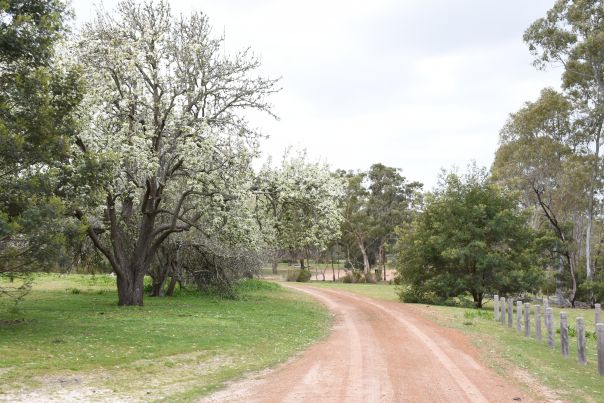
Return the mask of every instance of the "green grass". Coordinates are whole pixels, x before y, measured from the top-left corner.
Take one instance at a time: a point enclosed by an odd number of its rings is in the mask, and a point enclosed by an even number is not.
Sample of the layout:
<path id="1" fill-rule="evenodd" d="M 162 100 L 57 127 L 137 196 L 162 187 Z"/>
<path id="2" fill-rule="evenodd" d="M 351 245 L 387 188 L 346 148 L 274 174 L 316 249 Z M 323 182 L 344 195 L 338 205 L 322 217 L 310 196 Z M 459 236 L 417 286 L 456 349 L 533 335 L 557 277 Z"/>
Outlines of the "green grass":
<path id="1" fill-rule="evenodd" d="M 538 382 L 558 394 L 560 398 L 575 402 L 604 402 L 604 377 L 598 376 L 597 365 L 596 340 L 591 337 L 587 337 L 587 352 L 588 366 L 582 366 L 577 363 L 577 342 L 575 337 L 569 337 L 569 358 L 563 358 L 560 352 L 560 343 L 559 334 L 554 334 L 555 348 L 551 349 L 546 344 L 546 328 L 542 323 L 543 341 L 539 343 L 534 338 L 535 325 L 534 318 L 531 319 L 532 339 L 516 333 L 515 327 L 511 329 L 495 321 L 491 303 L 481 310 L 464 308 L 418 304 L 408 304 L 415 310 L 430 319 L 445 326 L 455 328 L 467 334 L 482 354 L 485 362 L 506 377 L 516 368 L 522 369 Z M 398 300 L 395 286 L 383 284 L 347 284 L 324 282 L 313 282 L 312 286 L 339 289 L 378 299 L 391 300 Z M 562 309 L 568 316 L 568 324 L 574 328 L 576 317 L 581 316 L 585 319 L 586 329 L 593 333 L 595 329 L 594 311 L 582 309 Z M 554 331 L 559 328 L 559 308 L 554 308 Z"/>
<path id="2" fill-rule="evenodd" d="M 13 305 L 0 299 L 0 397 L 20 387 L 33 388 L 42 387 L 58 377 L 77 378 L 81 386 L 109 391 L 118 396 L 133 396 L 137 393 L 146 393 L 148 383 L 153 384 L 153 398 L 188 399 L 211 391 L 227 380 L 280 362 L 324 335 L 328 331 L 329 315 L 323 307 L 305 296 L 273 284 L 254 280 L 245 282 L 240 288 L 241 299 L 229 300 L 185 292 L 174 298 L 146 298 L 144 307 L 118 307 L 113 278 L 108 276 L 59 275 L 42 275 L 37 278 L 34 289 L 19 306 L 19 312 L 13 312 Z"/>
<path id="3" fill-rule="evenodd" d="M 353 292 L 365 296 L 380 299 L 394 301 L 398 301 L 399 299 L 395 289 L 396 286 L 385 284 L 373 284 L 359 283 L 355 284 L 335 283 L 327 281 L 324 282 L 320 281 L 314 281 L 310 285 L 322 288 L 330 288 Z"/>

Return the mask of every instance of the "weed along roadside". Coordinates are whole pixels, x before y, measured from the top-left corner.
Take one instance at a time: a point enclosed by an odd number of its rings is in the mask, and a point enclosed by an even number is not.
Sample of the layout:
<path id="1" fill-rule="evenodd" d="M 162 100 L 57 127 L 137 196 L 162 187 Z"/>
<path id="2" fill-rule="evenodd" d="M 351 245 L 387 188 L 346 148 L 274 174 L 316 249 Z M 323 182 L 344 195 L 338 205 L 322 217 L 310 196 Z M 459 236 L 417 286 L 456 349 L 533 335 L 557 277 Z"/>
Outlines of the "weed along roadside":
<path id="1" fill-rule="evenodd" d="M 146 400 L 150 391 L 154 399 L 186 400 L 208 393 L 227 381 L 250 371 L 256 371 L 281 362 L 324 336 L 328 330 L 330 318 L 323 306 L 304 295 L 284 289 L 277 284 L 253 280 L 240 282 L 237 300 L 201 295 L 195 292 L 183 292 L 170 299 L 147 298 L 144 307 L 116 307 L 115 279 L 108 276 L 61 275 L 39 275 L 31 293 L 16 312 L 6 313 L 12 306 L 0 300 L 0 379 L 0 400 L 23 401 L 45 398 L 58 400 Z"/>

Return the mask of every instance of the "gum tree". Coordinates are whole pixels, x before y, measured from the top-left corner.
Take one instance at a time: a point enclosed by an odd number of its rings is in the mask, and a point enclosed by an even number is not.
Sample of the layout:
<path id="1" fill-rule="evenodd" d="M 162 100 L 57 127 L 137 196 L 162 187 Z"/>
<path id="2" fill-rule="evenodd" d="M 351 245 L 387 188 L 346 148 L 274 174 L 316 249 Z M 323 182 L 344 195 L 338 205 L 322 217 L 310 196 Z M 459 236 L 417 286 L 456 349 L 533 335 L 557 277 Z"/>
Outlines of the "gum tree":
<path id="1" fill-rule="evenodd" d="M 78 209 L 75 214 L 87 227 L 87 235 L 110 263 L 117 277 L 119 305 L 143 305 L 143 279 L 157 250 L 171 234 L 187 231 L 215 218 L 210 211 L 227 210 L 229 202 L 243 197 L 251 159 L 255 156 L 259 134 L 250 129 L 242 114 L 243 110 L 254 109 L 271 113 L 265 97 L 275 91 L 275 81 L 253 76 L 260 63 L 248 50 L 225 56 L 223 38 L 214 38 L 207 17 L 201 13 L 174 17 L 166 1 L 140 3 L 128 0 L 119 3 L 114 16 L 99 11 L 95 20 L 84 27 L 78 49 L 89 85 L 85 102 L 88 113 L 87 125 L 78 142 L 81 152 L 102 154 L 113 161 L 113 178 L 104 188 L 103 204 L 94 209 Z"/>
<path id="2" fill-rule="evenodd" d="M 371 220 L 371 227 L 370 234 L 377 248 L 376 253 L 376 262 L 382 273 L 383 279 L 386 282 L 386 249 L 396 241 L 395 228 L 411 220 L 420 202 L 422 184 L 418 182 L 407 182 L 406 178 L 401 175 L 401 169 L 388 167 L 378 163 L 371 166 L 367 174 L 369 195 L 367 202 L 367 210 Z"/>
<path id="3" fill-rule="evenodd" d="M 582 139 L 578 135 L 582 121 L 576 121 L 573 106 L 567 97 L 551 89 L 544 89 L 537 101 L 528 103 L 520 110 L 512 114 L 500 134 L 501 145 L 497 151 L 492 169 L 494 177 L 499 183 L 511 189 L 521 192 L 523 205 L 533 213 L 530 222 L 533 228 L 539 230 L 548 230 L 556 240 L 550 247 L 553 257 L 551 265 L 558 268 L 558 285 L 561 285 L 564 272 L 568 274 L 570 282 L 569 300 L 574 304 L 577 292 L 577 274 L 581 259 L 581 245 L 585 238 L 586 215 L 589 205 L 586 194 L 589 194 L 591 169 L 589 157 L 582 152 Z M 562 297 L 562 288 L 558 287 L 559 296 Z"/>
<path id="4" fill-rule="evenodd" d="M 366 275 L 370 270 L 370 264 L 367 245 L 369 233 L 371 232 L 372 220 L 367 209 L 367 205 L 369 198 L 369 192 L 364 185 L 366 178 L 366 173 L 360 172 L 356 173 L 352 172 L 342 173 L 347 182 L 343 211 L 344 219 L 342 226 L 343 238 L 344 244 L 348 240 L 353 242 L 357 247 L 361 254 L 363 262 L 363 270 Z M 351 264 L 349 255 L 347 263 Z"/>
<path id="5" fill-rule="evenodd" d="M 573 99 L 576 112 L 582 115 L 582 126 L 580 134 L 583 138 L 583 144 L 591 155 L 591 177 L 588 192 L 587 222 L 585 246 L 585 260 L 586 276 L 588 280 L 593 280 L 592 248 L 592 233 L 595 203 L 595 196 L 601 177 L 600 149 L 602 144 L 602 128 L 604 120 L 604 2 L 599 0 L 557 0 L 546 16 L 537 20 L 527 29 L 524 38 L 536 58 L 535 63 L 540 69 L 552 65 L 562 65 L 564 69 L 562 80 L 563 87 L 569 96 Z"/>

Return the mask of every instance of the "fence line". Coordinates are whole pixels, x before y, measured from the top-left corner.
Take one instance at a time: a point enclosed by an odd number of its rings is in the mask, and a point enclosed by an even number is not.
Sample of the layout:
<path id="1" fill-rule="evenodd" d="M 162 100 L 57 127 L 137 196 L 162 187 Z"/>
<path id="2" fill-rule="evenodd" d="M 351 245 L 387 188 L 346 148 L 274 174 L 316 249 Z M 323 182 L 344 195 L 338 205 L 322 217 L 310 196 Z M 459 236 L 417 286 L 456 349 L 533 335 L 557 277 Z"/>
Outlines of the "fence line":
<path id="1" fill-rule="evenodd" d="M 513 324 L 513 299 L 494 295 L 494 314 L 495 320 L 500 322 L 502 326 L 506 326 L 506 315 L 507 317 L 507 326 L 511 328 Z M 602 320 L 601 304 L 595 304 L 595 316 L 597 344 L 598 373 L 604 377 L 604 324 Z M 516 305 L 516 333 L 521 334 L 524 326 L 524 337 L 531 337 L 531 304 L 517 300 Z M 585 321 L 583 317 L 576 317 L 577 359 L 580 365 L 587 365 L 586 344 L 586 334 Z M 554 348 L 555 344 L 554 337 L 554 329 L 553 308 L 549 308 L 549 301 L 544 298 L 543 303 L 544 313 L 543 320 L 546 330 L 548 347 Z M 569 354 L 569 339 L 568 316 L 566 312 L 560 312 L 560 350 L 563 357 L 567 358 Z M 542 341 L 541 305 L 534 305 L 535 338 L 538 342 Z"/>

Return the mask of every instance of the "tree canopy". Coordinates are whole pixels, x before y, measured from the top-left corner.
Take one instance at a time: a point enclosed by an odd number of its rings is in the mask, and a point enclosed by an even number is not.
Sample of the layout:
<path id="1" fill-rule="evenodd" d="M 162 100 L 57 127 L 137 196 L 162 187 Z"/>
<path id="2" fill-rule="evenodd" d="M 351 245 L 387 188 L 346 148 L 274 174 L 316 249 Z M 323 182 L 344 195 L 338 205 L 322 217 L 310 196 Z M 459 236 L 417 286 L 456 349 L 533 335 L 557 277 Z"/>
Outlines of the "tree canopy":
<path id="1" fill-rule="evenodd" d="M 82 98 L 82 83 L 79 69 L 61 61 L 57 48 L 67 34 L 66 23 L 69 15 L 63 2 L 57 0 L 35 1 L 34 0 L 0 2 L 0 190 L 0 275 L 7 275 L 12 279 L 25 276 L 32 270 L 47 268 L 69 260 L 64 247 L 68 239 L 76 235 L 78 229 L 64 220 L 67 207 L 61 185 L 70 156 L 69 145 L 78 129 L 76 111 Z M 4 292 L 19 294 L 26 290 L 27 280 L 25 286 L 17 290 L 0 287 L 0 294 Z"/>
<path id="2" fill-rule="evenodd" d="M 521 211 L 515 197 L 503 191 L 489 181 L 486 171 L 474 168 L 466 174 L 444 173 L 438 188 L 426 197 L 424 208 L 413 223 L 399 229 L 400 238 L 397 244 L 398 258 L 398 271 L 403 284 L 402 298 L 410 302 L 422 301 L 443 302 L 469 293 L 477 307 L 481 307 L 485 294 L 496 293 L 534 291 L 539 284 L 540 274 L 534 240 L 535 234 L 527 224 L 526 214 Z"/>

